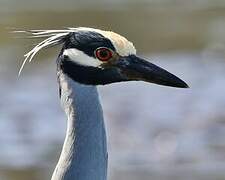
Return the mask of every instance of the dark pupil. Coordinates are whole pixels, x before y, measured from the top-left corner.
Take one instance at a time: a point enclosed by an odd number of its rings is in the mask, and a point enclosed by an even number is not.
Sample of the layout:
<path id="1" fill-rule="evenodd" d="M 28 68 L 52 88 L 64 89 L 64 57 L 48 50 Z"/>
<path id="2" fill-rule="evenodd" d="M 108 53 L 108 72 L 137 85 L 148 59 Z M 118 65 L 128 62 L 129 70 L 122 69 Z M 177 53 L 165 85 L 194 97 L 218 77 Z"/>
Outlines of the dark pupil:
<path id="1" fill-rule="evenodd" d="M 108 56 L 108 51 L 106 50 L 101 50 L 99 53 L 100 57 L 105 58 Z"/>

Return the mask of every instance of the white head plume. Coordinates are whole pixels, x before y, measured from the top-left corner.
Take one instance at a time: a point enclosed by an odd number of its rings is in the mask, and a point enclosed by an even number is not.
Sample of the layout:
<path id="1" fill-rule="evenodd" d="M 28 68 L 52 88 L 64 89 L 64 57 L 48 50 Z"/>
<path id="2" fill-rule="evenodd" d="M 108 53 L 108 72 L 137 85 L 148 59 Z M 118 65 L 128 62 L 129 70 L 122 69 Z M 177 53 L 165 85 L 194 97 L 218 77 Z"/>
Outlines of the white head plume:
<path id="1" fill-rule="evenodd" d="M 63 30 L 37 30 L 19 31 L 13 31 L 16 33 L 24 33 L 29 35 L 25 37 L 32 38 L 47 38 L 45 39 L 39 43 L 27 53 L 24 56 L 25 58 L 21 66 L 19 71 L 19 75 L 20 75 L 22 71 L 24 66 L 27 61 L 31 62 L 34 57 L 40 50 L 58 45 L 64 42 L 64 38 L 71 32 L 75 32 L 77 30 L 73 29 L 67 29 Z"/>
<path id="2" fill-rule="evenodd" d="M 24 33 L 28 35 L 27 38 L 45 38 L 44 40 L 39 43 L 27 53 L 25 54 L 25 58 L 21 66 L 19 71 L 19 75 L 20 75 L 26 62 L 28 61 L 31 62 L 34 57 L 40 50 L 58 45 L 63 43 L 67 35 L 72 32 L 83 31 L 93 31 L 97 33 L 101 34 L 105 37 L 111 40 L 117 51 L 120 55 L 125 56 L 132 54 L 136 54 L 136 50 L 132 43 L 122 36 L 118 34 L 111 31 L 105 31 L 97 29 L 91 28 L 80 27 L 76 28 L 69 28 L 62 30 L 38 30 L 18 31 L 13 31 L 16 33 Z"/>

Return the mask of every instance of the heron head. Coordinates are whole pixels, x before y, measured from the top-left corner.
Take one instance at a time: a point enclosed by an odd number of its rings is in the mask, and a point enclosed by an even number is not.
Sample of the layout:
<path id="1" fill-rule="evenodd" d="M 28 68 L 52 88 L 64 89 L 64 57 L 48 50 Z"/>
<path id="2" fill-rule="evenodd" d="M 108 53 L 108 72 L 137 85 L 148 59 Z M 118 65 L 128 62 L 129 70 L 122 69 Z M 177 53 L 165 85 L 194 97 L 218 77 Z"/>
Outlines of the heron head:
<path id="1" fill-rule="evenodd" d="M 72 79 L 82 84 L 95 85 L 101 85 L 125 81 L 144 81 L 161 85 L 183 88 L 189 87 L 186 83 L 174 75 L 163 69 L 136 55 L 136 50 L 133 44 L 124 37 L 114 32 L 90 28 L 71 28 L 66 31 L 49 31 L 31 32 L 37 36 L 45 36 L 49 35 L 49 40 L 43 42 L 42 46 L 48 46 L 55 43 L 56 44 L 63 43 L 63 47 L 57 61 L 58 65 L 58 69 Z M 32 53 L 27 55 L 32 56 Z"/>

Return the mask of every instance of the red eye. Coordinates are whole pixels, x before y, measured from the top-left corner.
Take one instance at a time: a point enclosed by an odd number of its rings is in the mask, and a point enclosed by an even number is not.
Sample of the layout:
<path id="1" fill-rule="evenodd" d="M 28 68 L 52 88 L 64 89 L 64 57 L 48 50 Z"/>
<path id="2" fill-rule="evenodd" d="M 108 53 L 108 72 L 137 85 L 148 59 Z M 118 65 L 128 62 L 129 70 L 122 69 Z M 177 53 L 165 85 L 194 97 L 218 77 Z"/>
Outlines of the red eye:
<path id="1" fill-rule="evenodd" d="M 112 56 L 112 51 L 110 49 L 106 48 L 98 48 L 97 50 L 96 48 L 95 55 L 99 60 L 104 61 L 108 61 Z"/>

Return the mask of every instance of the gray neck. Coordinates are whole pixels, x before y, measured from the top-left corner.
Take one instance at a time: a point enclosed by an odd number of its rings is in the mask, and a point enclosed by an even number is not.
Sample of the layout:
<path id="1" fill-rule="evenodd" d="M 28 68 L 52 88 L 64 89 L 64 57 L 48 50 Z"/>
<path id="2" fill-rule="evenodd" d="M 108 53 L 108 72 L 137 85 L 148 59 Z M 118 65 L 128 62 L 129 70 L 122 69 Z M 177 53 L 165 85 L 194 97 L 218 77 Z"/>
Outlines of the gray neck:
<path id="1" fill-rule="evenodd" d="M 66 136 L 61 155 L 55 170 L 52 177 L 52 180 L 106 180 L 107 172 L 107 155 L 106 138 L 104 122 L 102 109 L 100 104 L 97 90 L 95 86 L 82 85 L 73 81 L 65 75 L 61 73 L 59 76 L 59 81 L 61 88 L 61 103 L 65 111 L 68 118 Z"/>

